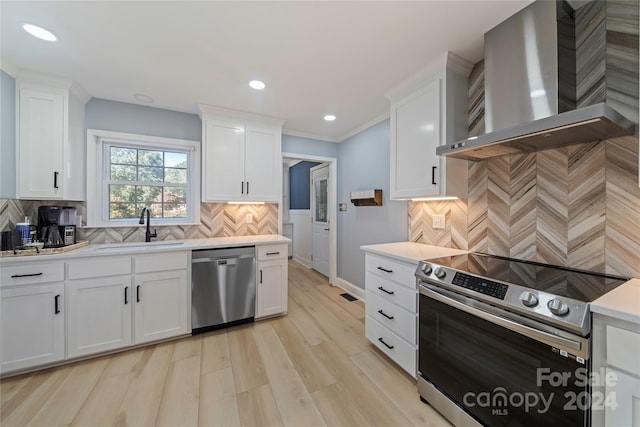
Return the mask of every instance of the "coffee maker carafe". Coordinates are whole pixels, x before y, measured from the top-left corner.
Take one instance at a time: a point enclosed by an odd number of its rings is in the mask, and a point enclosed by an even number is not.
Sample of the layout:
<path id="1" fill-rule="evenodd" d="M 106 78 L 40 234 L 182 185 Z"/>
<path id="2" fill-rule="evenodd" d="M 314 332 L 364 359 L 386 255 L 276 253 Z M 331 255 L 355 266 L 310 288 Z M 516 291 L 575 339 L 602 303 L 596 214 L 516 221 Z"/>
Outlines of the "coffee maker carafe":
<path id="1" fill-rule="evenodd" d="M 60 206 L 40 206 L 38 209 L 38 227 L 37 234 L 40 241 L 44 242 L 44 248 L 55 248 L 64 246 L 64 241 L 60 233 L 59 224 L 60 215 L 63 208 Z"/>

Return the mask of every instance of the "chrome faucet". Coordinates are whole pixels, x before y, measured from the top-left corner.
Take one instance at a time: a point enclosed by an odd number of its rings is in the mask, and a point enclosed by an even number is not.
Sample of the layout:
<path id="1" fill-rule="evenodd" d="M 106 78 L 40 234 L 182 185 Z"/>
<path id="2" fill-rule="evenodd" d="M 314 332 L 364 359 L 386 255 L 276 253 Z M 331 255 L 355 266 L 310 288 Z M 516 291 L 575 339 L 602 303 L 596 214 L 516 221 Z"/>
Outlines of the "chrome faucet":
<path id="1" fill-rule="evenodd" d="M 155 232 L 151 233 L 150 228 L 150 212 L 149 210 L 146 206 L 142 209 L 140 217 L 139 224 L 144 224 L 144 216 L 146 211 L 146 223 L 145 242 L 150 242 L 152 237 L 153 238 L 157 238 L 157 231 L 154 227 L 154 231 Z"/>

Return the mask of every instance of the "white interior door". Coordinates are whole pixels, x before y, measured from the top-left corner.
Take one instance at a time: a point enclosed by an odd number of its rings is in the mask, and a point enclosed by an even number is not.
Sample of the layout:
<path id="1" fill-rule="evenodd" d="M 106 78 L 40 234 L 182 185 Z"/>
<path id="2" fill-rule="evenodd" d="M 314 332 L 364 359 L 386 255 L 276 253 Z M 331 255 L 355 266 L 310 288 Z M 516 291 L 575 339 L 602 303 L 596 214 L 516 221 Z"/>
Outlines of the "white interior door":
<path id="1" fill-rule="evenodd" d="M 312 221 L 312 268 L 326 276 L 329 276 L 329 233 L 331 225 L 329 221 L 329 210 L 332 208 L 329 205 L 329 191 L 330 181 L 329 166 L 325 164 L 311 168 L 311 199 Z"/>

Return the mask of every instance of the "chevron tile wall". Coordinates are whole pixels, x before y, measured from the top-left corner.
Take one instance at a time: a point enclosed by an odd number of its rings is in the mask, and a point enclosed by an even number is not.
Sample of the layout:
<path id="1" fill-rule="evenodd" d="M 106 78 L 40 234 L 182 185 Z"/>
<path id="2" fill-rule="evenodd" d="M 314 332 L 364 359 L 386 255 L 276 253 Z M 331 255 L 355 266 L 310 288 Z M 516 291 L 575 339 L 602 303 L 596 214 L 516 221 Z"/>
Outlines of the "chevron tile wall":
<path id="1" fill-rule="evenodd" d="M 250 205 L 231 205 L 224 203 L 200 203 L 201 224 L 194 226 L 157 226 L 158 239 L 163 240 L 253 235 L 278 233 L 278 204 Z M 35 224 L 37 220 L 37 207 L 44 204 L 53 204 L 67 206 L 76 206 L 79 215 L 86 219 L 86 207 L 84 203 L 70 202 L 32 201 L 9 199 L 0 199 L 0 230 L 15 229 L 15 224 L 22 221 L 25 215 L 31 216 Z M 138 242 L 144 240 L 144 227 L 117 227 L 115 228 L 79 228 L 78 233 L 79 240 L 87 240 L 92 243 L 109 243 Z M 247 217 L 250 213 L 252 217 L 252 223 L 247 223 Z"/>
<path id="2" fill-rule="evenodd" d="M 411 241 L 476 251 L 632 277 L 640 277 L 640 188 L 638 184 L 638 135 L 522 155 L 513 155 L 469 164 L 469 198 L 455 201 L 409 202 L 409 236 Z M 444 230 L 434 230 L 431 226 L 434 214 L 445 214 L 446 226 Z"/>

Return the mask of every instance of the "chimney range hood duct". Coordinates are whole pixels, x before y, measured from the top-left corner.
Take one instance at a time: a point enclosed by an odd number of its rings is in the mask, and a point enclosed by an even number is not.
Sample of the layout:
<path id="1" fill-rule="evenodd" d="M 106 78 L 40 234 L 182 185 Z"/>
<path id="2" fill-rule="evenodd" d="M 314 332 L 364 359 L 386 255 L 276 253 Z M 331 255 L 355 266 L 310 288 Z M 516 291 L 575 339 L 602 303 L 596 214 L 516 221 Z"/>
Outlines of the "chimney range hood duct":
<path id="1" fill-rule="evenodd" d="M 485 34 L 485 118 L 486 134 L 438 147 L 436 154 L 470 160 L 480 160 L 515 153 L 527 153 L 632 134 L 635 130 L 634 124 L 604 102 L 576 109 L 577 97 L 577 78 L 574 10 L 564 1 L 555 2 L 538 0 Z"/>

